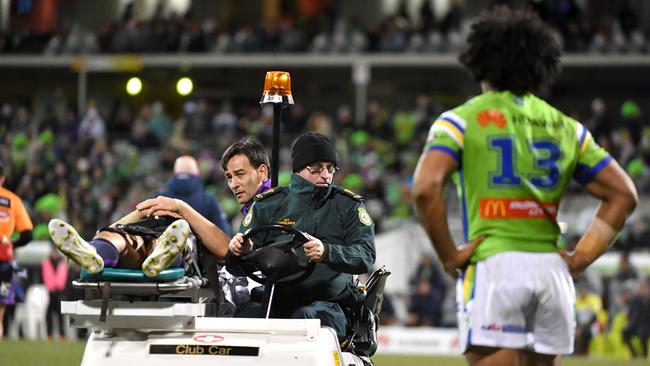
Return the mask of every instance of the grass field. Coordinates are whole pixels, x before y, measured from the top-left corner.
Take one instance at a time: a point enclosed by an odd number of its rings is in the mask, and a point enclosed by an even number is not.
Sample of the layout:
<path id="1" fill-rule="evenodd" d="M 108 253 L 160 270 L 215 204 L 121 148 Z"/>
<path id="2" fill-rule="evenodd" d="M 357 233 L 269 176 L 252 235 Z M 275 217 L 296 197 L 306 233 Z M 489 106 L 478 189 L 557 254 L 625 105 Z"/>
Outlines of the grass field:
<path id="1" fill-rule="evenodd" d="M 3 340 L 0 344 L 0 366 L 71 366 L 80 364 L 84 346 L 84 342 L 39 342 Z M 376 355 L 373 359 L 376 366 L 456 366 L 467 365 L 462 357 L 423 356 Z M 637 360 L 631 361 L 608 359 L 597 359 L 577 357 L 567 357 L 562 360 L 562 366 L 607 366 L 614 365 L 635 366 L 648 365 L 648 361 Z"/>

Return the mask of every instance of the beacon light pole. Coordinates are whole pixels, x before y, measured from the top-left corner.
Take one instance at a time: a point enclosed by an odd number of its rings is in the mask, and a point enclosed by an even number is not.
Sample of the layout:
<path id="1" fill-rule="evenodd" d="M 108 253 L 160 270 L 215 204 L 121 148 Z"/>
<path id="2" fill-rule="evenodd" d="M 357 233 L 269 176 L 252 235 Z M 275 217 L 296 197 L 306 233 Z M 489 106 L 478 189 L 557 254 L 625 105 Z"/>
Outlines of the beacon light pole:
<path id="1" fill-rule="evenodd" d="M 282 110 L 289 105 L 293 105 L 294 103 L 291 91 L 291 81 L 289 72 L 279 71 L 268 71 L 265 77 L 264 88 L 260 102 L 260 104 L 273 104 L 273 137 L 271 169 L 271 182 L 273 187 L 278 186 L 279 168 L 280 132 Z"/>

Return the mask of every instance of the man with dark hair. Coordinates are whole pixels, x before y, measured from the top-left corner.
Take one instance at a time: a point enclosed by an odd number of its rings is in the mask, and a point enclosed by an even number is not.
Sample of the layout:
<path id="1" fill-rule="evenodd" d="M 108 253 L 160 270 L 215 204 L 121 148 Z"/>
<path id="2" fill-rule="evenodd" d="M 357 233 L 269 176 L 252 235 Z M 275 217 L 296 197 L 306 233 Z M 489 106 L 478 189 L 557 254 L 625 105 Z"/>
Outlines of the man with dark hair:
<path id="1" fill-rule="evenodd" d="M 571 275 L 577 276 L 612 244 L 638 199 L 632 182 L 617 163 L 596 143 L 583 125 L 554 108 L 533 94 L 552 82 L 559 70 L 560 49 L 550 29 L 533 13 L 498 6 L 476 20 L 467 39 L 467 46 L 459 59 L 481 85 L 482 94 L 443 114 L 433 123 L 414 175 L 413 193 L 419 217 L 446 271 L 460 270 L 457 288 L 457 306 L 462 348 L 470 365 L 552 365 L 559 355 L 572 353 L 575 328 L 574 314 L 575 292 Z M 579 241 L 573 254 L 569 256 L 556 247 L 560 231 L 556 218 L 559 205 L 572 177 L 601 202 L 590 227 Z M 458 187 L 462 210 L 465 241 L 472 240 L 466 248 L 457 249 L 450 234 L 443 190 L 450 177 Z"/>
<path id="2" fill-rule="evenodd" d="M 4 307 L 15 303 L 15 294 L 11 286 L 14 270 L 14 248 L 26 245 L 32 240 L 32 234 L 33 224 L 24 205 L 22 200 L 13 192 L 3 187 L 5 179 L 3 166 L 0 164 L 0 340 L 2 339 L 3 331 Z M 14 232 L 18 232 L 19 236 L 17 240 L 12 243 L 11 239 Z"/>
<path id="3" fill-rule="evenodd" d="M 243 138 L 230 146 L 226 149 L 221 158 L 221 166 L 225 173 L 228 185 L 238 202 L 243 205 L 241 211 L 243 216 L 245 216 L 253 202 L 253 197 L 266 191 L 271 188 L 271 181 L 269 175 L 269 158 L 263 146 L 258 142 L 250 138 Z"/>
<path id="4" fill-rule="evenodd" d="M 250 138 L 244 138 L 230 145 L 224 152 L 221 159 L 221 165 L 224 170 L 228 185 L 235 197 L 242 206 L 242 213 L 246 215 L 255 195 L 262 193 L 269 189 L 271 185 L 269 174 L 270 165 L 268 156 L 263 145 Z M 136 206 L 137 210 L 143 213 L 146 217 L 157 216 L 164 216 L 181 217 L 189 223 L 195 235 L 199 237 L 206 248 L 219 258 L 224 258 L 228 251 L 228 244 L 230 237 L 220 230 L 189 205 L 181 200 L 161 196 L 154 199 L 150 199 L 142 202 Z"/>
<path id="5" fill-rule="evenodd" d="M 334 175 L 338 168 L 338 158 L 334 147 L 330 140 L 322 134 L 310 132 L 297 137 L 291 148 L 291 167 L 293 172 L 289 186 L 278 187 L 256 196 L 241 225 L 240 232 L 261 224 L 283 223 L 304 232 L 309 240 L 302 246 L 309 261 L 315 262 L 315 269 L 304 281 L 294 286 L 276 288 L 270 315 L 277 318 L 317 318 L 321 320 L 321 324 L 332 327 L 340 338 L 346 337 L 347 319 L 339 303 L 353 290 L 352 275 L 366 273 L 372 269 L 375 259 L 374 224 L 366 210 L 361 197 L 345 189 L 332 185 Z M 254 245 L 263 245 L 259 242 L 245 241 L 239 232 L 229 243 L 230 253 L 226 260 L 228 270 L 235 275 L 246 275 L 232 256 L 238 256 L 251 251 Z"/>

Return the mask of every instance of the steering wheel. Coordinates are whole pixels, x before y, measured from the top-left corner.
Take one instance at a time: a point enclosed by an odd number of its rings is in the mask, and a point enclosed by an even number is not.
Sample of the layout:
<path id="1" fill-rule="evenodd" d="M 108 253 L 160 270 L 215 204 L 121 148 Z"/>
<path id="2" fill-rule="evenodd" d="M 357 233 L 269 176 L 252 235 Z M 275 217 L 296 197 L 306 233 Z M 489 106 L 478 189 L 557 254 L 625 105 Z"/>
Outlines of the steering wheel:
<path id="1" fill-rule="evenodd" d="M 306 256 L 302 248 L 303 244 L 310 241 L 302 232 L 290 226 L 275 224 L 257 226 L 246 231 L 243 236 L 245 241 L 259 234 L 274 231 L 290 234 L 290 239 L 267 242 L 258 247 L 254 245 L 252 252 L 240 256 L 241 267 L 247 276 L 260 283 L 269 285 L 273 283 L 279 287 L 294 285 L 301 282 L 311 274 L 315 267 L 315 263 L 310 261 Z M 262 276 L 256 275 L 257 270 L 261 272 Z"/>

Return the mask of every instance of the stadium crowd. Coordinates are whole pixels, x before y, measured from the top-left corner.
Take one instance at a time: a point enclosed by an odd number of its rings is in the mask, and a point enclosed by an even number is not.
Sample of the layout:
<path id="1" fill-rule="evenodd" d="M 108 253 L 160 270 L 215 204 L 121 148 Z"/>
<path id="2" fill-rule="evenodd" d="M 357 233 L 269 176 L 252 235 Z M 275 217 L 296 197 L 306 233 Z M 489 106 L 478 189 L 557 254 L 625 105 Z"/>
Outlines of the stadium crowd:
<path id="1" fill-rule="evenodd" d="M 78 228 L 84 237 L 92 237 L 96 228 L 106 225 L 132 210 L 135 204 L 163 187 L 177 155 L 187 153 L 197 156 L 207 189 L 217 196 L 229 220 L 235 225 L 241 220 L 237 204 L 228 192 L 218 160 L 226 145 L 244 136 L 255 136 L 269 147 L 272 133 L 272 111 L 253 102 L 236 104 L 226 101 L 219 104 L 206 100 L 188 100 L 179 116 L 170 116 L 161 102 L 155 101 L 134 109 L 125 100 L 107 104 L 91 102 L 83 115 L 79 117 L 72 111 L 53 104 L 39 115 L 28 102 L 6 101 L 0 108 L 0 135 L 4 137 L 0 158 L 8 164 L 6 185 L 22 196 L 33 218 L 35 240 L 49 240 L 46 223 L 53 217 L 63 218 Z M 413 211 L 409 189 L 412 172 L 432 118 L 447 106 L 426 95 L 418 95 L 408 107 L 393 108 L 374 99 L 367 104 L 367 120 L 361 125 L 356 124 L 349 106 L 341 105 L 332 113 L 318 109 L 310 110 L 299 104 L 287 110 L 284 117 L 285 126 L 292 126 L 283 133 L 284 149 L 295 135 L 308 130 L 319 131 L 332 137 L 344 158 L 338 181 L 344 186 L 363 195 L 380 233 L 413 218 Z M 648 193 L 650 170 L 650 129 L 639 104 L 630 100 L 619 106 L 607 107 L 605 101 L 597 97 L 591 103 L 591 114 L 574 116 L 586 124 L 599 142 L 611 152 L 633 177 L 641 190 Z M 454 320 L 449 315 L 449 298 L 452 288 L 438 268 L 424 258 L 411 280 L 413 294 L 397 300 L 407 304 L 407 318 L 402 318 L 391 312 L 391 304 L 386 306 L 386 323 L 393 321 L 413 326 L 452 326 Z M 618 290 L 596 292 L 601 305 L 596 305 L 588 328 L 592 335 L 607 329 L 606 309 L 624 309 L 629 297 L 642 296 L 633 283 L 610 286 Z M 624 253 L 649 250 L 650 229 L 642 212 L 624 232 L 615 248 Z M 286 168 L 280 176 L 280 184 L 286 183 L 288 177 Z M 632 281 L 645 281 L 641 275 Z M 57 296 L 62 297 L 60 288 L 56 288 Z"/>
<path id="2" fill-rule="evenodd" d="M 2 53 L 30 54 L 158 53 L 206 53 L 291 52 L 342 53 L 375 52 L 453 52 L 459 48 L 468 31 L 469 18 L 464 0 L 450 0 L 444 13 L 437 14 L 431 1 L 422 1 L 415 12 L 402 0 L 394 12 L 379 15 L 373 20 L 365 21 L 355 16 L 348 16 L 339 1 L 315 1 L 281 2 L 278 16 L 258 24 L 241 21 L 222 22 L 216 17 L 207 17 L 191 7 L 183 14 L 167 11 L 161 2 L 148 20 L 137 16 L 132 2 L 127 5 L 119 18 L 99 30 L 86 27 L 74 21 L 60 22 L 54 20 L 37 30 L 19 22 L 0 37 L 0 49 Z M 558 38 L 567 52 L 616 53 L 620 52 L 643 53 L 650 51 L 649 29 L 643 27 L 643 1 L 633 0 L 605 2 L 572 0 L 558 1 L 545 0 L 539 1 L 495 0 L 487 3 L 501 3 L 532 6 L 542 18 L 556 29 Z M 20 8 L 15 11 L 20 15 Z"/>
<path id="3" fill-rule="evenodd" d="M 28 102 L 4 102 L 0 108 L 0 131 L 3 141 L 0 158 L 7 163 L 7 186 L 20 194 L 35 217 L 35 239 L 47 239 L 47 231 L 38 227 L 54 215 L 62 215 L 87 235 L 127 213 L 144 197 L 162 189 L 176 157 L 183 152 L 197 156 L 206 185 L 219 199 L 230 221 L 237 218 L 237 205 L 229 195 L 217 160 L 227 145 L 244 136 L 254 136 L 267 146 L 271 145 L 272 109 L 253 102 L 235 105 L 228 101 L 216 103 L 206 100 L 188 100 L 179 116 L 169 116 L 162 101 L 147 102 L 135 110 L 125 99 L 109 104 L 90 103 L 85 113 L 78 118 L 73 110 L 67 110 L 58 105 L 51 105 L 36 114 Z M 408 191 L 412 172 L 432 118 L 446 107 L 426 95 L 417 95 L 410 105 L 395 108 L 374 99 L 368 102 L 366 119 L 361 125 L 355 122 L 350 106 L 342 104 L 332 113 L 317 109 L 309 110 L 300 103 L 288 109 L 283 118 L 283 149 L 287 149 L 290 141 L 299 133 L 310 130 L 332 136 L 345 159 L 339 174 L 340 184 L 366 197 L 369 211 L 377 218 L 378 232 L 414 215 Z M 608 108 L 602 99 L 596 97 L 591 103 L 591 114 L 582 116 L 573 111 L 574 117 L 586 124 L 595 137 L 626 169 L 642 192 L 650 191 L 650 128 L 638 103 L 628 100 L 620 106 Z M 620 245 L 621 249 L 648 249 L 649 244 L 642 239 L 648 234 L 645 223 L 632 226 Z M 286 182 L 288 169 L 283 165 L 279 184 Z"/>

